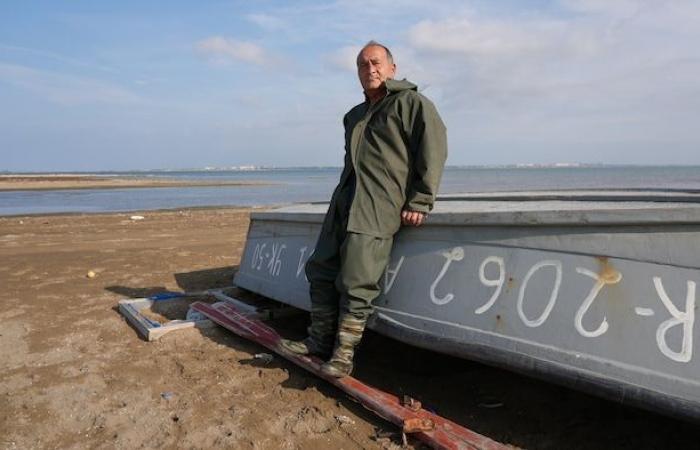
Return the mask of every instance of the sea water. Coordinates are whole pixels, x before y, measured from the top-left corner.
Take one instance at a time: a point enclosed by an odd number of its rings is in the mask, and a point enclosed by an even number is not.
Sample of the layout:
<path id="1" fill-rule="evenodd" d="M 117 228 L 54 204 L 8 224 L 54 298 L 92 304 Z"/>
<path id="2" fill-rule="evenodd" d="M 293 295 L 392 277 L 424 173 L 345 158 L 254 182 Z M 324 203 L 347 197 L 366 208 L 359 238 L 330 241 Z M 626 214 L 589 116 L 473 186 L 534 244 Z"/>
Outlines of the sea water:
<path id="1" fill-rule="evenodd" d="M 328 200 L 340 176 L 341 168 L 292 168 L 280 169 L 193 171 L 103 172 L 97 175 L 195 181 L 253 182 L 249 185 L 212 187 L 193 187 L 19 191 L 0 192 L 0 215 L 38 214 L 78 212 L 91 213 L 217 206 L 270 206 L 301 202 L 319 202 Z M 651 189 L 680 190 L 700 192 L 700 166 L 592 166 L 585 167 L 449 167 L 445 170 L 440 189 L 441 194 L 530 190 L 583 189 Z"/>

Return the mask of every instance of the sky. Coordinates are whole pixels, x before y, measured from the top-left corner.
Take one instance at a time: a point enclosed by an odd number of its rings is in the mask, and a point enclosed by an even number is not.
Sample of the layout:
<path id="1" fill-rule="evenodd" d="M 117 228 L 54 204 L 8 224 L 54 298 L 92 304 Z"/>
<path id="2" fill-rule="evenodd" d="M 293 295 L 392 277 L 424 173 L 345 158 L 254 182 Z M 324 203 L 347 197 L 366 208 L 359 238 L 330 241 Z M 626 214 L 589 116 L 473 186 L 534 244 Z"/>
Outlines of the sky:
<path id="1" fill-rule="evenodd" d="M 696 0 L 507 0 L 427 1 L 423 0 L 259 1 L 55 1 L 7 0 L 0 3 L 0 171 L 79 171 L 221 167 L 248 165 L 283 166 L 341 166 L 343 159 L 343 114 L 364 99 L 355 71 L 356 52 L 371 38 L 391 47 L 398 69 L 397 78 L 407 78 L 435 103 L 448 129 L 449 165 L 490 165 L 571 163 L 700 165 L 700 2 Z"/>

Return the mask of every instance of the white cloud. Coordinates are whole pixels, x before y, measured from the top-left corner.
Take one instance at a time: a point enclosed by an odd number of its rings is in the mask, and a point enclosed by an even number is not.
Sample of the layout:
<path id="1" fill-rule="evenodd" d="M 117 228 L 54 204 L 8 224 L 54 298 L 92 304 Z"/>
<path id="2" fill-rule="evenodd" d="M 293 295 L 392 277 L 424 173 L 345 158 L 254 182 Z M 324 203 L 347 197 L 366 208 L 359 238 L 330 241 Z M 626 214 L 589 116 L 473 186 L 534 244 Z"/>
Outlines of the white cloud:
<path id="1" fill-rule="evenodd" d="M 408 35 L 410 43 L 417 48 L 431 51 L 460 53 L 469 56 L 507 56 L 527 54 L 537 54 L 550 51 L 554 48 L 563 46 L 562 38 L 566 38 L 566 28 L 564 24 L 553 21 L 549 22 L 541 21 L 522 24 L 522 23 L 503 21 L 486 21 L 475 18 L 462 18 L 437 21 L 428 20 L 422 21 L 411 28 Z"/>
<path id="2" fill-rule="evenodd" d="M 284 20 L 276 16 L 271 15 L 269 14 L 260 13 L 256 14 L 250 14 L 246 16 L 249 21 L 257 25 L 263 29 L 269 31 L 276 31 L 285 28 L 287 26 Z"/>
<path id="3" fill-rule="evenodd" d="M 50 101 L 65 105 L 87 104 L 98 103 L 124 105 L 138 104 L 144 102 L 139 96 L 120 86 L 90 78 L 62 74 L 54 72 L 38 70 L 23 65 L 0 63 L 0 82 L 6 82 L 34 93 Z"/>
<path id="4" fill-rule="evenodd" d="M 652 7 L 654 3 L 664 3 L 657 0 L 616 0 L 612 1 L 608 0 L 561 0 L 562 6 L 573 11 L 587 13 L 601 14 L 610 17 L 628 17 L 637 13 L 648 5 Z"/>
<path id="5" fill-rule="evenodd" d="M 56 52 L 61 43 L 37 50 L 21 40 L 14 46 L 0 43 L 0 88 L 11 95 L 0 110 L 7 130 L 27 130 L 29 122 L 44 120 L 44 129 L 68 125 L 76 137 L 88 129 L 108 129 L 112 136 L 121 135 L 120 147 L 168 148 L 168 154 L 159 153 L 166 162 L 173 144 L 196 166 L 208 147 L 224 152 L 235 146 L 245 158 L 268 158 L 276 163 L 294 165 L 309 160 L 323 164 L 342 163 L 342 113 L 363 99 L 354 61 L 361 45 L 373 38 L 391 47 L 398 67 L 398 77 L 414 81 L 437 105 L 449 129 L 450 164 L 567 161 L 699 163 L 700 137 L 696 124 L 700 111 L 700 3 L 696 0 L 557 0 L 546 2 L 490 2 L 482 0 L 327 0 L 323 1 L 237 3 L 204 7 L 202 16 L 191 17 L 189 32 L 170 34 L 171 21 L 180 23 L 183 11 L 169 17 L 166 29 L 155 26 L 158 18 L 128 16 L 115 30 L 141 22 L 144 32 L 111 42 L 106 38 L 95 45 L 70 47 L 65 55 Z M 211 74 L 182 54 L 183 43 L 206 60 L 232 65 L 233 69 L 225 74 Z M 23 100 L 29 93 L 60 105 L 97 104 L 62 118 L 53 113 L 67 109 Z M 235 36 L 211 31 L 211 21 L 199 19 L 225 13 Z M 89 17 L 70 29 L 83 31 L 109 26 L 104 17 Z M 113 115 L 108 121 L 91 110 Z M 135 94 L 149 90 L 147 101 Z"/>
<path id="6" fill-rule="evenodd" d="M 434 4 L 418 0 L 339 1 L 264 8 L 245 18 L 265 30 L 265 49 L 284 49 L 285 54 L 297 55 L 284 75 L 297 89 L 288 94 L 290 103 L 278 102 L 265 109 L 265 117 L 276 123 L 293 116 L 311 127 L 313 123 L 348 107 L 361 98 L 355 72 L 355 57 L 362 44 L 372 38 L 391 46 L 398 68 L 398 77 L 414 81 L 437 104 L 450 130 L 452 163 L 481 163 L 491 159 L 547 162 L 548 158 L 591 161 L 637 162 L 659 158 L 647 150 L 670 141 L 679 143 L 674 162 L 682 162 L 689 149 L 700 144 L 693 121 L 700 113 L 700 51 L 696 44 L 700 36 L 700 3 L 687 0 L 559 0 L 535 7 L 527 4 L 445 0 Z M 245 53 L 237 41 L 219 38 L 206 45 L 209 55 L 228 60 L 260 61 L 270 57 L 260 46 Z M 477 147 L 503 148 L 503 155 L 488 152 L 471 154 L 460 149 Z M 296 101 L 313 111 L 323 104 L 324 116 L 298 114 Z M 591 150 L 584 156 L 566 154 L 574 148 Z M 338 130 L 320 131 L 329 142 Z M 324 93 L 319 98 L 309 94 L 296 98 L 305 90 Z M 676 150 L 671 147 L 663 149 L 670 158 Z M 636 150 L 646 146 L 646 157 Z M 622 152 L 613 158 L 610 149 Z"/>
<path id="7" fill-rule="evenodd" d="M 515 15 L 495 17 L 471 13 L 460 17 L 421 20 L 408 30 L 407 42 L 415 51 L 417 61 L 431 70 L 422 72 L 426 81 L 437 85 L 448 94 L 444 103 L 448 114 L 472 131 L 490 134 L 495 138 L 508 134 L 555 142 L 564 140 L 584 142 L 592 137 L 602 140 L 677 139 L 698 143 L 692 117 L 700 113 L 700 51 L 695 43 L 700 39 L 700 27 L 688 27 L 688 17 L 699 17 L 700 6 L 681 1 L 635 1 L 607 2 L 591 0 L 562 1 L 566 14 Z"/>
<path id="8" fill-rule="evenodd" d="M 275 60 L 264 48 L 251 42 L 217 36 L 213 36 L 197 42 L 196 48 L 200 53 L 210 57 L 217 62 L 221 62 L 235 60 L 251 63 L 262 66 L 273 64 Z"/>
<path id="9" fill-rule="evenodd" d="M 362 46 L 358 45 L 352 46 L 345 46 L 325 55 L 324 58 L 329 64 L 333 68 L 348 72 L 356 72 L 357 69 L 356 64 L 356 58 Z"/>

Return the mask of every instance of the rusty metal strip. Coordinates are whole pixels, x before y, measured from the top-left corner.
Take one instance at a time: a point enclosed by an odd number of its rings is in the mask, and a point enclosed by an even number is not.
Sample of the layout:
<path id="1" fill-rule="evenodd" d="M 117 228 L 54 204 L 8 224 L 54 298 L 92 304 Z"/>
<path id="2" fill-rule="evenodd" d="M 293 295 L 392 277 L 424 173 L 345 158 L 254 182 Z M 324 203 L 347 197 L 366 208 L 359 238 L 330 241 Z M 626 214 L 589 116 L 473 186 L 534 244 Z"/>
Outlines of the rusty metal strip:
<path id="1" fill-rule="evenodd" d="M 274 329 L 238 310 L 232 304 L 219 304 L 211 305 L 196 301 L 191 307 L 205 315 L 214 322 L 242 337 L 256 342 L 275 352 L 341 389 L 359 401 L 364 407 L 400 427 L 404 433 L 408 433 L 434 448 L 441 449 L 490 450 L 514 449 L 513 447 L 504 445 L 421 408 L 418 402 L 406 405 L 396 396 L 369 386 L 350 376 L 339 379 L 327 376 L 320 371 L 322 361 L 314 357 L 288 354 L 279 348 L 280 336 Z"/>

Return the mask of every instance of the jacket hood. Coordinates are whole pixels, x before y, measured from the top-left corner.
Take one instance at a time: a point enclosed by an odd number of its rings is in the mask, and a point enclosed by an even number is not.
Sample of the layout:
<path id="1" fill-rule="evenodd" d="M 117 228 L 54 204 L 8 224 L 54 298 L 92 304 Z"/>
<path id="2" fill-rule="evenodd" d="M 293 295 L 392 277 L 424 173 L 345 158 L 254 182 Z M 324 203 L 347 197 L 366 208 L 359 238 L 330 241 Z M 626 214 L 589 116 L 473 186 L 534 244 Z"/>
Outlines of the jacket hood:
<path id="1" fill-rule="evenodd" d="M 393 93 L 402 91 L 407 90 L 412 90 L 417 91 L 417 85 L 410 82 L 405 79 L 401 80 L 387 79 L 385 83 L 386 88 L 389 93 Z"/>

